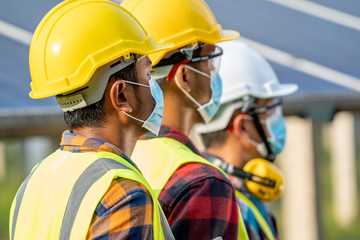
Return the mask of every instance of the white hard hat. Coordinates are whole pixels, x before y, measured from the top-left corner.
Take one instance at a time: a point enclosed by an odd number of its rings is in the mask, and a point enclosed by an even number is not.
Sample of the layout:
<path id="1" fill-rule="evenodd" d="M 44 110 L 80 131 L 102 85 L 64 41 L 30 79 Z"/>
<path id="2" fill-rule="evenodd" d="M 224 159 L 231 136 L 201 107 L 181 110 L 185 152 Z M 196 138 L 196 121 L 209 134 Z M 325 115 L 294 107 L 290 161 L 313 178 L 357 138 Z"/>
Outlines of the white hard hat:
<path id="1" fill-rule="evenodd" d="M 221 75 L 223 86 L 223 92 L 221 102 L 224 103 L 238 99 L 246 95 L 249 95 L 258 98 L 269 98 L 285 96 L 290 94 L 296 91 L 298 87 L 296 84 L 280 84 L 276 75 L 269 63 L 265 59 L 265 58 L 242 42 L 238 40 L 234 40 L 217 44 L 224 50 L 219 74 Z"/>
<path id="2" fill-rule="evenodd" d="M 222 89 L 221 106 L 219 111 L 213 120 L 208 125 L 198 124 L 195 129 L 199 133 L 204 133 L 216 131 L 226 128 L 229 122 L 234 110 L 239 109 L 244 102 L 244 97 L 248 96 L 261 99 L 267 98 L 282 97 L 294 93 L 299 87 L 295 84 L 281 84 L 272 68 L 265 58 L 249 47 L 243 42 L 239 40 L 233 40 L 231 41 L 223 42 L 216 44 L 223 49 L 223 52 L 219 74 L 222 80 Z"/>

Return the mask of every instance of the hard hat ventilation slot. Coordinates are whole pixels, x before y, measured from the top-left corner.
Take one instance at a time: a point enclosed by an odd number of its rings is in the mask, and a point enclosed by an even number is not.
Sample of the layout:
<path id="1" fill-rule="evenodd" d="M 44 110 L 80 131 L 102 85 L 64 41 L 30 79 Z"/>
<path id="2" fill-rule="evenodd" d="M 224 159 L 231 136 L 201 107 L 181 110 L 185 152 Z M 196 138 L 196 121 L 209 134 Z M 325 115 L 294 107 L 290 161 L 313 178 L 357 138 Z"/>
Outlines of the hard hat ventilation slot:
<path id="1" fill-rule="evenodd" d="M 110 68 L 112 68 L 121 63 L 121 61 L 120 60 L 110 65 Z"/>
<path id="2" fill-rule="evenodd" d="M 88 88 L 89 88 L 89 86 L 85 86 L 85 87 L 78 89 L 75 91 L 70 92 L 62 94 L 57 95 L 57 96 L 62 97 L 72 95 L 84 90 Z"/>

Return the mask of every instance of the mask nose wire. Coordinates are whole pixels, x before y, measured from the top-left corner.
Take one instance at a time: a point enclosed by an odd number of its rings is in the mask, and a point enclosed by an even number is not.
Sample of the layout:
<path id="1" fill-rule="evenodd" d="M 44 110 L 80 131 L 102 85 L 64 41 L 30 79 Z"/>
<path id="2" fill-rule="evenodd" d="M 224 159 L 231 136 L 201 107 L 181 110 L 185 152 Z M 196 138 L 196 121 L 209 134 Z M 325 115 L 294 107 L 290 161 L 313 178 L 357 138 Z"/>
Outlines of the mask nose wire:
<path id="1" fill-rule="evenodd" d="M 258 132 L 261 138 L 264 143 L 268 153 L 266 159 L 272 162 L 274 161 L 276 156 L 272 151 L 269 143 L 266 136 L 265 132 L 262 127 L 257 113 L 255 112 L 255 108 L 251 108 L 253 109 L 250 109 L 249 114 L 252 118 L 253 116 L 253 121 Z"/>

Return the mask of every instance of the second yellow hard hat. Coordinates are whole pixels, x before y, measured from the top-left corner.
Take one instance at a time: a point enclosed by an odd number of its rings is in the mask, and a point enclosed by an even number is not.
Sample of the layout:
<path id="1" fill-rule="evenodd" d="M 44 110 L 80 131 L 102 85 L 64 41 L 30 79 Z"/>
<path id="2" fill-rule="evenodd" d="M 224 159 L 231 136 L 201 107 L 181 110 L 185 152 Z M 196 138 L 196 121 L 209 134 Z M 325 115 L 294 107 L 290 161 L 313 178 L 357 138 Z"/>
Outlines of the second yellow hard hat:
<path id="1" fill-rule="evenodd" d="M 158 43 L 164 43 L 169 42 L 174 43 L 173 49 L 160 51 L 149 56 L 154 66 L 162 59 L 167 52 L 191 44 L 202 42 L 212 44 L 233 39 L 239 37 L 239 33 L 232 30 L 223 30 L 220 24 L 218 24 L 214 16 L 209 8 L 203 0 L 124 0 L 121 5 L 135 16 L 154 39 Z"/>

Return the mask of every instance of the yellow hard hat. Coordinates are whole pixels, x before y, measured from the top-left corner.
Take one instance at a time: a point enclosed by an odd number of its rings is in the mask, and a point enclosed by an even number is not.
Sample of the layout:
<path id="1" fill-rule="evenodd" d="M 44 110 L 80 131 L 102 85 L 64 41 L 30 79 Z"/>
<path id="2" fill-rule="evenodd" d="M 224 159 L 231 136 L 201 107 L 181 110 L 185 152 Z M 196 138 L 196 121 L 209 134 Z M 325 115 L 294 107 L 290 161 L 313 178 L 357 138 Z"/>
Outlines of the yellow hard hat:
<path id="1" fill-rule="evenodd" d="M 283 175 L 280 169 L 275 165 L 269 161 L 261 158 L 257 158 L 249 161 L 243 168 L 244 171 L 252 174 L 252 180 L 244 179 L 244 183 L 246 187 L 249 192 L 260 200 L 271 201 L 277 200 L 282 194 L 285 188 L 285 183 Z"/>
<path id="2" fill-rule="evenodd" d="M 163 43 L 170 42 L 174 43 L 174 48 L 165 50 L 149 55 L 154 66 L 162 59 L 167 52 L 174 50 L 187 45 L 202 42 L 209 44 L 214 44 L 220 42 L 234 39 L 239 37 L 239 33 L 232 30 L 222 30 L 221 24 L 218 24 L 210 9 L 203 0 L 124 0 L 121 5 L 134 15 L 143 25 L 148 32 L 152 35 L 157 43 Z"/>
<path id="3" fill-rule="evenodd" d="M 31 98 L 42 98 L 67 93 L 83 87 L 87 84 L 97 69 L 119 58 L 125 59 L 129 59 L 131 53 L 135 54 L 146 55 L 171 47 L 171 45 L 163 46 L 158 46 L 134 17 L 134 16 L 117 4 L 104 0 L 69 0 L 61 3 L 54 7 L 42 20 L 38 26 L 33 36 L 30 47 L 29 59 L 30 71 L 32 79 L 31 86 L 32 90 L 29 94 Z"/>

